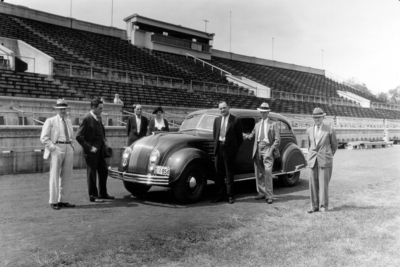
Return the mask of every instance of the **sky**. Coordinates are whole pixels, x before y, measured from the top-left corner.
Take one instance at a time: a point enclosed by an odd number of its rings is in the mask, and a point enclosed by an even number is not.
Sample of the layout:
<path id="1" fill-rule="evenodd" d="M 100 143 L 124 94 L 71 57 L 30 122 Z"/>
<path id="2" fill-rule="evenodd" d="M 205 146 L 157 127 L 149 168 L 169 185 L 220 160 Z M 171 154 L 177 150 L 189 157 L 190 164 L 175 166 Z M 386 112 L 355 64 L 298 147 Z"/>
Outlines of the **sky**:
<path id="1" fill-rule="evenodd" d="M 400 85 L 400 0 L 228 0 L 82 0 L 5 0 L 5 2 L 59 15 L 76 19 L 103 25 L 126 29 L 126 25 L 123 19 L 135 13 L 150 18 L 198 30 L 214 33 L 213 48 L 234 53 L 326 70 L 326 72 L 344 79 L 352 78 L 366 85 L 373 93 L 386 92 Z"/>

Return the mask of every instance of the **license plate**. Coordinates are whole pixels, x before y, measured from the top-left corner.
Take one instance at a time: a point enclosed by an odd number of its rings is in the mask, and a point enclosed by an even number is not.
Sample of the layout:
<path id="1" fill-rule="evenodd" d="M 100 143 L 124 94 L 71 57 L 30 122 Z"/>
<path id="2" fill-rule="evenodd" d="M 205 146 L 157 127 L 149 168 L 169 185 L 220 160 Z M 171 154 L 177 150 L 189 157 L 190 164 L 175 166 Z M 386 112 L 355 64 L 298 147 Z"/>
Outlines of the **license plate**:
<path id="1" fill-rule="evenodd" d="M 155 171 L 156 174 L 165 176 L 169 176 L 170 174 L 170 167 L 156 166 Z"/>

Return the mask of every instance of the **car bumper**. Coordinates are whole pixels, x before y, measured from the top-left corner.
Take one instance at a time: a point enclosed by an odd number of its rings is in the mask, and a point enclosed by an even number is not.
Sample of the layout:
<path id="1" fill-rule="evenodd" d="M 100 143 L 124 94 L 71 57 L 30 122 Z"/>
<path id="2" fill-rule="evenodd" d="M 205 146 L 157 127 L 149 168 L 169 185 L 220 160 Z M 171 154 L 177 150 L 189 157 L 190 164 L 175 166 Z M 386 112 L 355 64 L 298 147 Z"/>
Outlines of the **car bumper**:
<path id="1" fill-rule="evenodd" d="M 110 167 L 109 168 L 109 176 L 112 178 L 130 182 L 143 184 L 152 185 L 160 185 L 162 186 L 169 185 L 169 178 L 168 176 L 148 175 L 137 174 L 125 172 L 121 172 L 117 170 Z"/>

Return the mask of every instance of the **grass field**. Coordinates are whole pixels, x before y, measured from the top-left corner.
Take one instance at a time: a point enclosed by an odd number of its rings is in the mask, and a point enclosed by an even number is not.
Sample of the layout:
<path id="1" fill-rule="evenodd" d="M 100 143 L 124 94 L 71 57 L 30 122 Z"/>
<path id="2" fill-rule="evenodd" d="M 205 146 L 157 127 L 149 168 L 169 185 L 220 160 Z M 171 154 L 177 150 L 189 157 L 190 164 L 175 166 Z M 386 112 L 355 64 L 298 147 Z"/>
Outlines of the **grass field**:
<path id="1" fill-rule="evenodd" d="M 228 219 L 217 222 L 213 226 L 184 229 L 178 232 L 154 235 L 150 234 L 144 240 L 132 240 L 129 245 L 95 254 L 78 253 L 68 254 L 52 251 L 46 254 L 35 254 L 31 266 L 227 266 L 400 266 L 400 183 L 397 177 L 388 177 L 381 175 L 379 182 L 357 191 L 346 188 L 339 192 L 331 194 L 331 202 L 335 203 L 334 209 L 324 213 L 307 214 L 304 209 L 304 202 L 286 203 L 274 203 L 274 207 L 252 217 L 244 217 L 234 214 Z"/>

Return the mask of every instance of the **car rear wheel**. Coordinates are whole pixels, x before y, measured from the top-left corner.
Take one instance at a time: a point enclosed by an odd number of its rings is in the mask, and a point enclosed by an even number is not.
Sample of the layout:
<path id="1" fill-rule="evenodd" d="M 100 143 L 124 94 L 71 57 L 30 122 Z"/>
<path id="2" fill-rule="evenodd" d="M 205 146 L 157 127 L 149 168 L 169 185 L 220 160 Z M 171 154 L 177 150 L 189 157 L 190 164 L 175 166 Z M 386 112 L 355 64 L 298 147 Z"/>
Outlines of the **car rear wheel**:
<path id="1" fill-rule="evenodd" d="M 142 184 L 134 183 L 126 181 L 123 181 L 124 186 L 126 189 L 128 191 L 133 195 L 140 198 L 141 197 L 142 197 L 150 190 L 151 186 L 151 185 Z"/>
<path id="2" fill-rule="evenodd" d="M 282 184 L 288 187 L 290 187 L 296 185 L 299 179 L 300 175 L 300 171 L 292 173 L 290 173 L 278 176 L 280 181 L 282 182 Z"/>
<path id="3" fill-rule="evenodd" d="M 180 178 L 174 183 L 173 187 L 173 191 L 175 196 L 179 202 L 184 203 L 193 203 L 199 201 L 206 187 L 207 181 L 203 166 L 191 163 L 183 172 Z"/>

